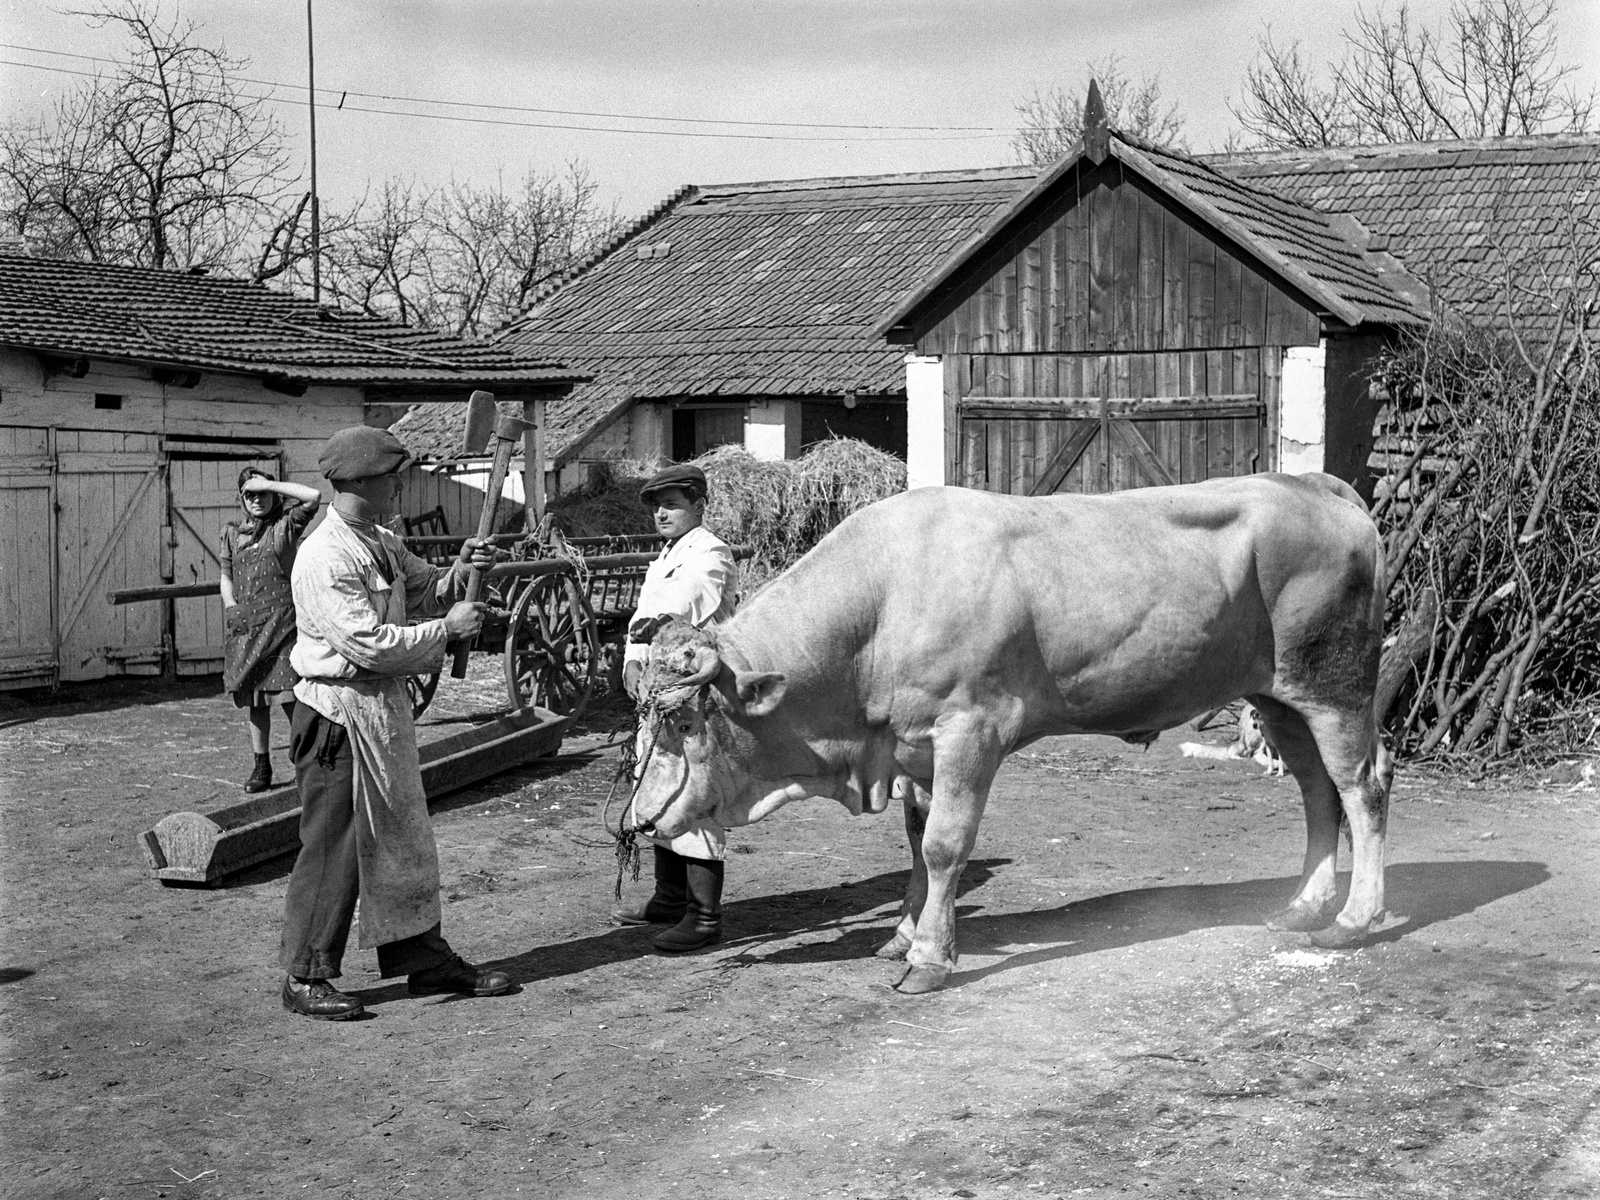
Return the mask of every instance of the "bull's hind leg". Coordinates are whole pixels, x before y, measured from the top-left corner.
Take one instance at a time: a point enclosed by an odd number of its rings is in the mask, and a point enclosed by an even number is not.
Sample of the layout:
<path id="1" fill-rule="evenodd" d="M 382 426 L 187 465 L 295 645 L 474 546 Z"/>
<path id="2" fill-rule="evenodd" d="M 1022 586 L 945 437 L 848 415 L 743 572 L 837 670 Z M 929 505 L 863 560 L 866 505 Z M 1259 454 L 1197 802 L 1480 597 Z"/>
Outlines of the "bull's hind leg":
<path id="1" fill-rule="evenodd" d="M 877 957 L 893 960 L 904 959 L 910 947 L 927 898 L 928 886 L 927 866 L 923 853 L 923 840 L 931 797 L 926 788 L 903 776 L 896 784 L 896 790 L 902 792 L 905 826 L 912 855 L 912 867 L 906 895 L 901 907 L 900 920 L 893 937 L 876 951 Z"/>
<path id="2" fill-rule="evenodd" d="M 1358 945 L 1385 916 L 1385 865 L 1388 804 L 1393 772 L 1393 761 L 1377 730 L 1368 704 L 1355 709 L 1306 708 L 1306 720 L 1318 744 L 1326 771 L 1336 787 L 1350 832 L 1352 851 L 1352 880 L 1346 904 L 1334 923 L 1311 937 L 1314 944 L 1328 949 Z"/>
<path id="3" fill-rule="evenodd" d="M 1299 712 L 1270 697 L 1254 696 L 1249 699 L 1256 706 L 1267 733 L 1301 789 L 1306 826 L 1306 847 L 1300 886 L 1288 906 L 1266 919 L 1268 929 L 1302 931 L 1320 930 L 1331 924 L 1335 916 L 1337 851 L 1340 803 L 1340 794 L 1325 765 L 1313 731 Z"/>
<path id="4" fill-rule="evenodd" d="M 975 842 L 977 830 L 1000 759 L 1000 741 L 994 729 L 980 718 L 958 715 L 940 718 L 935 730 L 935 756 L 932 798 L 921 841 L 928 890 L 906 957 L 910 967 L 897 986 L 901 992 L 917 995 L 940 988 L 956 965 L 955 903 L 960 877 Z"/>

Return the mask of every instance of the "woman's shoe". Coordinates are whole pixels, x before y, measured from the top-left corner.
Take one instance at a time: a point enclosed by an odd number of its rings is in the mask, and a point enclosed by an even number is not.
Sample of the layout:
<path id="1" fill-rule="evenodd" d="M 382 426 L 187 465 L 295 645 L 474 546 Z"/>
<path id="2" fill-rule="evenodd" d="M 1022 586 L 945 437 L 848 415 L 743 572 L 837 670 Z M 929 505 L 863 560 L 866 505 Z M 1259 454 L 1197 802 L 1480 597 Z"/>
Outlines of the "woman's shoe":
<path id="1" fill-rule="evenodd" d="M 243 789 L 248 793 L 259 793 L 268 790 L 272 785 L 272 771 L 270 754 L 264 753 L 254 754 L 254 770 L 243 785 Z"/>

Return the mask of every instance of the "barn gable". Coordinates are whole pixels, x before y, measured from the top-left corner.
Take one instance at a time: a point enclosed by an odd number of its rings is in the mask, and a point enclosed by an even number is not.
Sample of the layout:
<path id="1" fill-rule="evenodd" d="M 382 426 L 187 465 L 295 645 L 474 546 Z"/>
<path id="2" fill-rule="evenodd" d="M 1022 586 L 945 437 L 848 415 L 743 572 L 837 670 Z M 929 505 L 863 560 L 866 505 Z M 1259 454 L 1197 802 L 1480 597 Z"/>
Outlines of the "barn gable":
<path id="1" fill-rule="evenodd" d="M 1367 231 L 1349 216 L 1331 215 L 1222 174 L 1198 160 L 1091 123 L 1083 144 L 1048 170 L 900 302 L 877 326 L 888 340 L 915 347 L 908 371 L 913 479 L 1032 494 L 1183 482 L 1276 468 L 1338 468 L 1366 458 L 1359 433 L 1331 444 L 1328 430 L 1346 430 L 1324 412 L 1328 339 L 1355 338 L 1426 319 L 1428 292 L 1395 258 L 1369 247 Z"/>

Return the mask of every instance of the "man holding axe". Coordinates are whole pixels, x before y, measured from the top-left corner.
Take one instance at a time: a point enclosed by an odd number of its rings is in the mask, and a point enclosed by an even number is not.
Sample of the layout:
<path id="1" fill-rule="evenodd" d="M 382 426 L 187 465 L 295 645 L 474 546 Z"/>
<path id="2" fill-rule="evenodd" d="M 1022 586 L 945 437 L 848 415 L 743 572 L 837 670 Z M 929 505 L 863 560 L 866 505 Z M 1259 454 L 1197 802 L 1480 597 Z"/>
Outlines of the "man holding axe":
<path id="1" fill-rule="evenodd" d="M 406 677 L 440 670 L 449 641 L 465 647 L 481 628 L 485 610 L 471 585 L 496 558 L 490 541 L 471 537 L 449 568 L 434 567 L 411 553 L 384 523 L 396 510 L 406 449 L 386 430 L 356 426 L 331 436 L 319 462 L 337 495 L 324 521 L 302 544 L 291 578 L 299 637 L 290 661 L 300 677 L 290 743 L 302 802 L 301 848 L 288 886 L 280 962 L 286 972 L 281 1001 L 290 1012 L 328 1021 L 360 1016 L 361 1001 L 334 989 L 358 897 L 360 902 L 359 946 L 376 948 L 382 977 L 407 976 L 410 993 L 499 994 L 513 986 L 506 973 L 479 969 L 458 957 L 441 935 L 437 852 L 422 783 Z M 491 522 L 499 486 L 485 497 Z"/>

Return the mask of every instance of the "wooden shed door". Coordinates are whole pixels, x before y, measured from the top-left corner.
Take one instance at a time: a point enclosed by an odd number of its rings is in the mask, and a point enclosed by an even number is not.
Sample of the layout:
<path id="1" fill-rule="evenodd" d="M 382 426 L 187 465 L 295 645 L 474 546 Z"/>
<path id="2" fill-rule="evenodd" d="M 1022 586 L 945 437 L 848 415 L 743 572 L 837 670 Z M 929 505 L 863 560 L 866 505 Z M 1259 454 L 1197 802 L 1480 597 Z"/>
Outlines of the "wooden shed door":
<path id="1" fill-rule="evenodd" d="M 245 456 L 221 458 L 176 456 L 170 462 L 172 582 L 179 584 L 213 582 L 220 578 L 220 547 L 223 525 L 240 518 L 237 485 L 238 473 L 248 465 L 281 477 L 279 458 L 256 450 Z M 208 596 L 174 600 L 174 637 L 176 672 L 181 675 L 220 674 L 224 653 L 223 609 L 218 597 Z"/>
<path id="2" fill-rule="evenodd" d="M 1210 478 L 1248 474 L 1265 469 L 1265 407 L 1255 395 L 1189 399 L 1181 405 L 1162 401 L 1004 399 L 972 397 L 960 403 L 960 481 L 963 486 L 1021 495 L 1044 495 L 1059 492 L 1102 493 L 1140 487 L 1196 482 Z"/>
<path id="3" fill-rule="evenodd" d="M 0 687 L 46 686 L 54 681 L 56 669 L 54 603 L 55 579 L 54 527 L 55 483 L 49 431 L 41 428 L 0 428 Z"/>
<path id="4" fill-rule="evenodd" d="M 157 604 L 111 606 L 106 599 L 107 590 L 157 585 L 161 580 L 165 469 L 156 435 L 60 430 L 56 432 L 57 494 L 57 567 L 59 574 L 59 676 L 63 681 L 96 679 L 111 674 L 158 674 L 162 657 L 162 615 Z"/>

